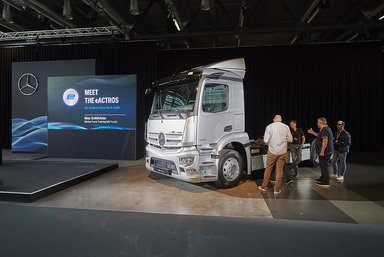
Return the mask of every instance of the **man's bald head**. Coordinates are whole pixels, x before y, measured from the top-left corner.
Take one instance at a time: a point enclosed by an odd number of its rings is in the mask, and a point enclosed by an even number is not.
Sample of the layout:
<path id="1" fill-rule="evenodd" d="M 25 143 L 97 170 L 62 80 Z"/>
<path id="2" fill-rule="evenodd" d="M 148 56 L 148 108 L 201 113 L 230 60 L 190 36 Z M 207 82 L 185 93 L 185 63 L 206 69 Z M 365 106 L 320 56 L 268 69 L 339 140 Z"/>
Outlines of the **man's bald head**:
<path id="1" fill-rule="evenodd" d="M 275 122 L 282 122 L 282 116 L 280 115 L 275 115 L 274 119 L 272 120 Z"/>

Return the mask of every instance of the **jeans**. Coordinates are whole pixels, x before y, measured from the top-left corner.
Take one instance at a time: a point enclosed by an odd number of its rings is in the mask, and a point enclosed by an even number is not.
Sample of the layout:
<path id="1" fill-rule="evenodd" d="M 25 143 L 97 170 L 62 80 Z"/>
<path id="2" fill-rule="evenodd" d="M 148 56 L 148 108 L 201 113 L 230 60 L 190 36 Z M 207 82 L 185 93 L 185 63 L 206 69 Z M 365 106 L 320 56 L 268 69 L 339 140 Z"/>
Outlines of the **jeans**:
<path id="1" fill-rule="evenodd" d="M 289 165 L 285 162 L 283 168 L 283 174 L 286 181 L 287 182 L 292 179 L 291 177 Z M 275 181 L 276 179 L 276 166 L 272 170 L 270 179 Z"/>
<path id="2" fill-rule="evenodd" d="M 286 153 L 282 155 L 275 155 L 268 151 L 267 158 L 267 162 L 266 166 L 263 180 L 262 185 L 263 188 L 267 188 L 270 180 L 272 171 L 275 165 L 276 165 L 276 181 L 274 186 L 274 190 L 277 191 L 280 189 L 282 182 L 284 164 L 287 156 L 287 153 Z"/>
<path id="3" fill-rule="evenodd" d="M 288 172 L 293 169 L 295 173 L 295 175 L 299 175 L 299 171 L 298 164 L 301 162 L 302 158 L 302 149 L 301 145 L 289 145 L 289 147 L 292 159 L 292 163 L 289 165 Z"/>
<path id="4" fill-rule="evenodd" d="M 331 155 L 327 154 L 324 156 L 319 156 L 319 161 L 321 172 L 321 176 L 320 178 L 321 182 L 325 183 L 329 183 L 330 179 L 329 168 L 329 163 Z"/>
<path id="5" fill-rule="evenodd" d="M 337 175 L 338 176 L 344 176 L 346 171 L 346 164 L 347 152 L 341 152 L 335 151 L 333 155 L 332 162 L 333 169 L 333 173 Z"/>

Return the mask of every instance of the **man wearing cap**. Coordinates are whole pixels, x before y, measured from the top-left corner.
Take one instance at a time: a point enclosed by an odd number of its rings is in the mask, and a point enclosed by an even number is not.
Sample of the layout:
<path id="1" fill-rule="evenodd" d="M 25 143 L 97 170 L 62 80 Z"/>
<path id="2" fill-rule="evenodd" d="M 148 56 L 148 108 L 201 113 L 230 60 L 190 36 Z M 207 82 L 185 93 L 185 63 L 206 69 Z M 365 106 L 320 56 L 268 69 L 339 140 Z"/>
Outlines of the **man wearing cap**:
<path id="1" fill-rule="evenodd" d="M 344 176 L 346 171 L 346 161 L 347 155 L 349 152 L 350 147 L 351 143 L 351 137 L 350 133 L 345 130 L 345 123 L 341 120 L 337 122 L 337 129 L 335 137 L 334 146 L 334 152 L 332 160 L 333 172 L 332 176 L 337 178 L 336 179 L 340 182 L 344 180 Z"/>

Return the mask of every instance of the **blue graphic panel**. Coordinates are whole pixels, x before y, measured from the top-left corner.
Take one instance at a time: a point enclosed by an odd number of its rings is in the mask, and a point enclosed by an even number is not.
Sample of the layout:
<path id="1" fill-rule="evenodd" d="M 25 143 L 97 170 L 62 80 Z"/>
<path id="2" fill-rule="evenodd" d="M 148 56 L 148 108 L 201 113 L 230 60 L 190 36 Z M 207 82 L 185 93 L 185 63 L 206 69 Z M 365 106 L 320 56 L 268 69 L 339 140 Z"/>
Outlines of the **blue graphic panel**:
<path id="1" fill-rule="evenodd" d="M 16 118 L 12 119 L 12 150 L 18 152 L 46 152 L 47 146 L 47 116 L 43 116 L 30 120 L 20 118 Z"/>

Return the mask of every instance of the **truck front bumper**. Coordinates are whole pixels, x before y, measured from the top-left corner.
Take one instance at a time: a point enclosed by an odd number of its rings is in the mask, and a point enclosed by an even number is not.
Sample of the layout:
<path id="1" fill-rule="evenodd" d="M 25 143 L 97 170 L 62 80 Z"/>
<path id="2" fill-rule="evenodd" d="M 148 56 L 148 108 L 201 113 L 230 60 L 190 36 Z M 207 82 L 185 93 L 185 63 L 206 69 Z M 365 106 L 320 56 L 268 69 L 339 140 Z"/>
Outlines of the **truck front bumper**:
<path id="1" fill-rule="evenodd" d="M 145 164 L 147 170 L 170 177 L 192 183 L 197 183 L 215 181 L 217 180 L 217 170 L 216 161 L 212 161 L 210 156 L 201 156 L 198 150 L 194 147 L 183 148 L 181 151 L 175 152 L 163 152 L 150 145 L 146 145 L 146 158 Z"/>

